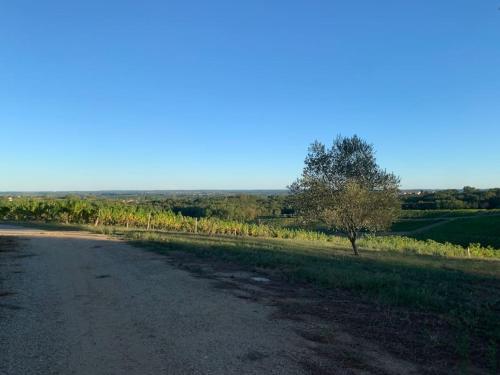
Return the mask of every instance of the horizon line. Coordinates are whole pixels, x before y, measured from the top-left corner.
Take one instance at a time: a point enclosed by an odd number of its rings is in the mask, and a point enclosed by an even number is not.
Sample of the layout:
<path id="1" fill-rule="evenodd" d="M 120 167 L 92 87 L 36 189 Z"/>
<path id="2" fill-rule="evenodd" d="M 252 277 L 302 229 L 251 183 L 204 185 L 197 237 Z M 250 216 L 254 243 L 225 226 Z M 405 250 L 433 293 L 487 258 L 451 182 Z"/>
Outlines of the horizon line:
<path id="1" fill-rule="evenodd" d="M 251 188 L 247 189 L 243 188 L 238 188 L 234 189 L 228 188 L 195 188 L 191 189 L 107 189 L 73 190 L 72 189 L 66 190 L 0 190 L 0 194 L 15 193 L 97 193 L 120 192 L 147 192 L 151 193 L 158 192 L 247 192 L 270 191 L 277 191 L 281 192 L 290 190 L 285 188 Z M 448 190 L 463 190 L 464 186 L 459 188 L 401 188 L 400 191 L 425 191 Z M 486 188 L 475 188 L 478 190 L 482 190 L 499 189 L 500 187 L 490 187 Z"/>

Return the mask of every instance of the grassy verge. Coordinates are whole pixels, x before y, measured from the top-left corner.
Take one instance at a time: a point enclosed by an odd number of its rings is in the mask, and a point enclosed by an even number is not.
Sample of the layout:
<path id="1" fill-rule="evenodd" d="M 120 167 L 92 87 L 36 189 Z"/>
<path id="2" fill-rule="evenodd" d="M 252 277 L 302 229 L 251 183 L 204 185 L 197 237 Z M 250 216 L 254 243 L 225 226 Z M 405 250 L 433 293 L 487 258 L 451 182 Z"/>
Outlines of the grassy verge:
<path id="1" fill-rule="evenodd" d="M 250 239 L 213 237 L 182 234 L 153 233 L 141 231 L 121 232 L 132 244 L 162 253 L 173 251 L 189 252 L 201 258 L 223 260 L 246 267 L 266 270 L 290 282 L 306 282 L 322 288 L 337 288 L 386 305 L 408 308 L 439 316 L 449 323 L 456 341 L 452 343 L 459 357 L 466 361 L 472 346 L 489 359 L 484 360 L 491 369 L 497 368 L 497 352 L 500 340 L 500 328 L 497 317 L 500 312 L 500 260 L 448 259 L 437 257 L 396 253 L 365 251 L 362 258 L 353 257 L 347 248 L 333 248 L 329 245 L 293 240 Z"/>
<path id="2" fill-rule="evenodd" d="M 136 245 L 164 253 L 171 251 L 185 251 L 206 259 L 215 258 L 237 263 L 243 266 L 270 270 L 288 281 L 307 282 L 320 287 L 344 289 L 359 295 L 368 297 L 383 303 L 398 306 L 402 306 L 443 315 L 455 327 L 476 337 L 496 343 L 500 340 L 500 328 L 497 321 L 500 299 L 500 260 L 459 259 L 446 259 L 437 257 L 366 251 L 361 259 L 352 256 L 347 248 L 333 248 L 327 244 L 315 244 L 293 240 L 250 239 L 213 237 L 188 234 L 155 233 L 142 231 L 119 231 L 119 233 Z"/>
<path id="3" fill-rule="evenodd" d="M 359 244 L 364 250 L 410 254 L 428 255 L 446 257 L 448 258 L 453 257 L 462 258 L 466 257 L 481 258 L 493 258 L 500 259 L 500 249 L 496 249 L 492 247 L 484 247 L 479 244 L 471 244 L 468 251 L 463 246 L 447 242 L 441 243 L 431 239 L 419 240 L 414 238 L 402 236 L 386 236 L 366 235 L 359 240 Z M 42 227 L 47 229 L 70 230 L 79 229 L 102 232 L 112 232 L 121 227 L 109 226 L 100 226 L 96 228 L 94 226 L 82 224 L 67 224 L 36 222 L 4 222 L 10 224 L 14 224 L 26 226 Z M 350 249 L 350 244 L 347 238 L 336 235 L 323 235 L 319 236 L 309 236 L 306 238 L 286 238 L 289 242 L 302 243 L 306 243 L 313 247 L 316 244 L 339 248 Z M 216 235 L 212 234 L 207 237 L 211 237 L 247 239 L 279 240 L 284 238 L 267 237 L 261 236 L 223 235 Z M 155 230 L 156 233 L 193 233 L 191 232 L 176 232 L 161 230 Z M 196 236 L 207 236 L 204 234 L 200 233 Z"/>

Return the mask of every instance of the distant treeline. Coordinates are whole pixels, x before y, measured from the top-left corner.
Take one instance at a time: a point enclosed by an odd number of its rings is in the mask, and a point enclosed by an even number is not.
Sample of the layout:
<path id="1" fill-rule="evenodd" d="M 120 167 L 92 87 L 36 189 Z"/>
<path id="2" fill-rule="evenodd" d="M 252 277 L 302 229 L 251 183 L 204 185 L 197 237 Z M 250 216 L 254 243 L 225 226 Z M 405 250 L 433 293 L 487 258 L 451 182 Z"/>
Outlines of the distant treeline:
<path id="1" fill-rule="evenodd" d="M 402 208 L 405 209 L 488 209 L 500 208 L 500 188 L 484 190 L 478 189 L 471 187 L 464 187 L 464 190 L 444 190 L 433 192 L 422 192 L 403 196 Z"/>
<path id="2" fill-rule="evenodd" d="M 192 197 L 168 198 L 159 198 L 148 201 L 152 206 L 166 210 L 170 210 L 175 213 L 180 213 L 185 216 L 201 218 L 208 218 L 213 217 L 226 220 L 247 221 L 252 221 L 258 218 L 269 217 L 277 217 L 291 215 L 295 213 L 287 197 L 283 195 L 271 195 L 265 196 L 241 194 L 232 196 Z"/>

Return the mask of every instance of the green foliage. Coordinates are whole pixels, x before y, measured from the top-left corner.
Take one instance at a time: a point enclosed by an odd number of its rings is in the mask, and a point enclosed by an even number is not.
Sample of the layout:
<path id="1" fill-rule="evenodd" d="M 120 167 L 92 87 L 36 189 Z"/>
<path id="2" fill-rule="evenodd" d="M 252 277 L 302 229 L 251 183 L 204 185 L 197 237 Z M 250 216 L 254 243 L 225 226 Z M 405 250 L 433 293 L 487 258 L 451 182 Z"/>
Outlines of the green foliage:
<path id="1" fill-rule="evenodd" d="M 356 241 L 361 231 L 376 231 L 389 228 L 398 214 L 400 203 L 398 197 L 399 180 L 394 174 L 388 173 L 377 165 L 373 146 L 356 136 L 350 137 L 344 137 L 338 136 L 329 150 L 323 143 L 315 142 L 310 146 L 302 176 L 290 186 L 296 209 L 306 222 L 319 222 L 331 229 L 336 229 L 346 234 L 352 245 L 354 253 L 358 255 Z"/>
<path id="2" fill-rule="evenodd" d="M 201 218 L 216 218 L 228 220 L 245 221 L 252 221 L 259 217 L 278 217 L 287 212 L 291 212 L 286 196 L 276 195 L 265 196 L 242 194 L 237 195 L 217 196 L 208 196 L 198 197 L 196 196 L 156 199 L 151 200 L 151 205 L 155 207 L 172 211 L 187 216 Z"/>
<path id="3" fill-rule="evenodd" d="M 478 209 L 489 209 L 500 208 L 500 188 L 482 190 L 467 186 L 460 190 L 456 190 L 452 189 L 433 192 L 421 192 L 418 194 L 409 194 L 403 197 L 403 209 Z"/>
<path id="4" fill-rule="evenodd" d="M 262 224 L 242 222 L 233 220 L 224 220 L 216 218 L 203 218 L 199 219 L 148 205 L 130 204 L 117 201 L 104 200 L 66 199 L 17 198 L 10 202 L 4 199 L 0 201 L 1 212 L 4 219 L 18 221 L 34 221 L 83 224 L 93 224 L 145 228 L 149 225 L 151 229 L 158 229 L 170 231 L 205 233 L 211 235 L 215 234 L 262 237 L 286 238 L 328 241 L 328 236 L 323 233 L 298 229 L 290 229 L 270 226 Z"/>

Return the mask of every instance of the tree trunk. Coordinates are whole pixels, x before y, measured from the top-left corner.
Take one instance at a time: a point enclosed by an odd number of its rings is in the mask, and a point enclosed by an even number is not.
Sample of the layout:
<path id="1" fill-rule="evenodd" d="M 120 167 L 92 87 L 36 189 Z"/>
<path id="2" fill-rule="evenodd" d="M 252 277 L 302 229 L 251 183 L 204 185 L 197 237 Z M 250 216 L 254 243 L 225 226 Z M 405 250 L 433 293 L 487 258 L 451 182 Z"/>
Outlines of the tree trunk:
<path id="1" fill-rule="evenodd" d="M 355 256 L 359 256 L 359 253 L 356 241 L 356 235 L 352 235 L 354 236 L 349 236 L 349 239 L 352 245 L 353 251 Z"/>

